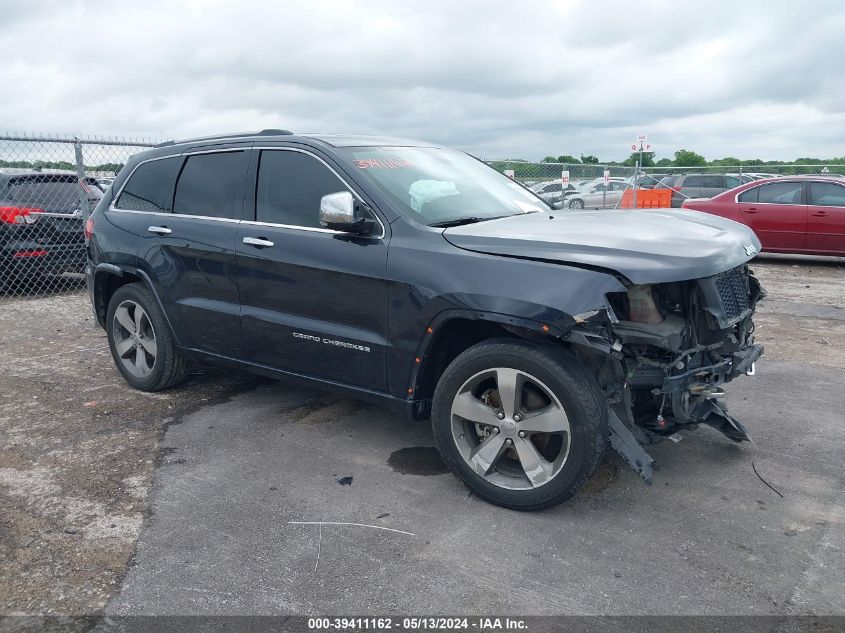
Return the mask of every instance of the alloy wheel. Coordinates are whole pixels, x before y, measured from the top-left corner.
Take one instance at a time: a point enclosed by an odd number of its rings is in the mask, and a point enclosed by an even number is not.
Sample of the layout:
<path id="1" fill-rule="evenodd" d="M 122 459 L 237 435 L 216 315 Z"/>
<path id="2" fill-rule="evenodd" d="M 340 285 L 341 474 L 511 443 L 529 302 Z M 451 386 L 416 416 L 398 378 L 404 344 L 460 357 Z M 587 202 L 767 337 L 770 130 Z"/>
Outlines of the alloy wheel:
<path id="1" fill-rule="evenodd" d="M 146 378 L 152 371 L 158 352 L 155 331 L 148 315 L 141 305 L 131 300 L 126 300 L 119 304 L 114 313 L 112 328 L 115 350 L 120 361 L 126 371 L 139 378 Z"/>
<path id="2" fill-rule="evenodd" d="M 539 487 L 551 481 L 562 469 L 568 457 L 571 444 L 571 431 L 568 418 L 560 401 L 550 389 L 535 377 L 526 372 L 511 368 L 497 367 L 480 372 L 469 378 L 456 393 L 451 408 L 451 427 L 453 439 L 463 459 L 480 476 L 490 483 L 505 489 L 530 489 Z"/>

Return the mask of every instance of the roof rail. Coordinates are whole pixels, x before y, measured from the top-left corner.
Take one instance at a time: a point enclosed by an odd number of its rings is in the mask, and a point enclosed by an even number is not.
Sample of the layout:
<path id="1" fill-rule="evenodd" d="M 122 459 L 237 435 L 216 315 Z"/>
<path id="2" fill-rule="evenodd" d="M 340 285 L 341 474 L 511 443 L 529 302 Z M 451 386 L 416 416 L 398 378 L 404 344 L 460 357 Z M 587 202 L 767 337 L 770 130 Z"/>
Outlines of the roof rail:
<path id="1" fill-rule="evenodd" d="M 253 136 L 266 136 L 289 135 L 293 135 L 293 132 L 282 129 L 265 129 L 256 133 L 252 132 L 228 134 L 188 139 L 178 141 L 168 140 L 153 146 L 157 148 L 171 146 L 176 144 L 193 143 L 191 142 L 221 140 Z"/>

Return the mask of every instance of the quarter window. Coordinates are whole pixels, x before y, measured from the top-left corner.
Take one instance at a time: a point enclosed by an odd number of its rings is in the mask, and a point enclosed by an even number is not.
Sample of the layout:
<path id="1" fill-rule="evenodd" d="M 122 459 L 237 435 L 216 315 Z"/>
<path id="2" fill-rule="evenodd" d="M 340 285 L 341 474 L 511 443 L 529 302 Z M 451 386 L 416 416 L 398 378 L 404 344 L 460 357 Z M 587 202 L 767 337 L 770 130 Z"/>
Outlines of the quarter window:
<path id="1" fill-rule="evenodd" d="M 317 159 L 302 152 L 265 150 L 261 153 L 258 176 L 256 198 L 256 221 L 312 228 L 320 228 L 319 216 L 321 199 L 324 195 L 348 190 L 341 180 L 329 169 Z"/>
<path id="2" fill-rule="evenodd" d="M 755 187 L 742 192 L 738 197 L 738 202 L 751 203 L 756 203 L 758 200 L 758 195 L 759 187 Z"/>
<path id="3" fill-rule="evenodd" d="M 812 205 L 821 206 L 828 206 L 845 207 L 845 186 L 834 183 L 810 182 L 810 196 Z"/>
<path id="4" fill-rule="evenodd" d="M 168 210 L 173 190 L 173 185 L 180 162 L 180 157 L 171 157 L 162 159 L 149 161 L 138 166 L 133 172 L 114 205 L 116 209 L 121 209 L 154 212 L 164 212 Z"/>
<path id="5" fill-rule="evenodd" d="M 177 181 L 173 207 L 173 213 L 231 219 L 234 218 L 235 200 L 244 178 L 245 152 L 241 151 L 197 154 L 188 156 Z"/>
<path id="6" fill-rule="evenodd" d="M 758 189 L 758 203 L 784 204 L 801 204 L 802 200 L 803 182 L 798 181 L 796 182 L 772 183 L 760 186 Z"/>

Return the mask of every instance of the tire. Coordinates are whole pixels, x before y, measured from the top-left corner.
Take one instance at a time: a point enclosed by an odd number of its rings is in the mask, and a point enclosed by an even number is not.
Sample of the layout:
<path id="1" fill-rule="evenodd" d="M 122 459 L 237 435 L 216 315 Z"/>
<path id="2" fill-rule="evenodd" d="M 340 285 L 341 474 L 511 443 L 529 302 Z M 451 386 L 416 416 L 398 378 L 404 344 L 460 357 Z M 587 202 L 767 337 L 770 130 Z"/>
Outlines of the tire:
<path id="1" fill-rule="evenodd" d="M 132 283 L 117 288 L 109 303 L 106 321 L 106 331 L 112 356 L 116 366 L 130 386 L 143 391 L 158 391 L 182 383 L 187 373 L 188 361 L 176 347 L 167 322 L 156 299 L 143 283 Z"/>
<path id="2" fill-rule="evenodd" d="M 569 208 L 573 210 L 581 210 L 585 208 L 583 200 L 578 199 L 574 199 L 569 202 Z"/>
<path id="3" fill-rule="evenodd" d="M 606 403 L 595 380 L 573 355 L 561 348 L 521 340 L 497 339 L 480 343 L 463 352 L 447 367 L 436 386 L 432 407 L 432 423 L 434 436 L 443 459 L 457 477 L 476 495 L 494 504 L 515 510 L 534 511 L 548 508 L 568 500 L 589 480 L 602 460 L 608 436 Z M 512 378 L 515 397 L 502 396 L 498 385 L 510 384 Z M 551 433 L 537 432 L 539 428 L 551 429 Z"/>

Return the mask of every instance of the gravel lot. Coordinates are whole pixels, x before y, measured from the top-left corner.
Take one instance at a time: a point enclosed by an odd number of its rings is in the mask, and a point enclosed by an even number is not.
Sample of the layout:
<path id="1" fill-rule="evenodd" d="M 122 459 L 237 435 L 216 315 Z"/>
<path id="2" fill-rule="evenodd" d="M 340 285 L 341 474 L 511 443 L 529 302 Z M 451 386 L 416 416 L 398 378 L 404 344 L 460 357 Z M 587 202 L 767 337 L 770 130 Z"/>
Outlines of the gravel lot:
<path id="1" fill-rule="evenodd" d="M 410 425 L 379 408 L 230 371 L 202 369 L 185 386 L 159 395 L 130 391 L 113 367 L 103 332 L 95 327 L 85 296 L 77 295 L 0 302 L 0 508 L 0 614 L 194 613 L 342 613 L 381 612 L 632 613 L 772 613 L 845 614 L 842 414 L 845 398 L 845 259 L 763 256 L 752 266 L 770 294 L 758 313 L 758 338 L 767 347 L 757 375 L 728 387 L 732 412 L 747 423 L 756 443 L 739 447 L 704 429 L 654 451 L 662 467 L 652 488 L 643 485 L 613 456 L 574 502 L 544 513 L 526 515 L 495 508 L 473 498 L 441 467 L 427 425 Z M 364 523 L 399 530 L 300 524 L 295 521 Z M 754 476 L 750 463 L 784 495 L 781 499 Z M 353 476 L 352 485 L 337 485 L 344 476 Z"/>

